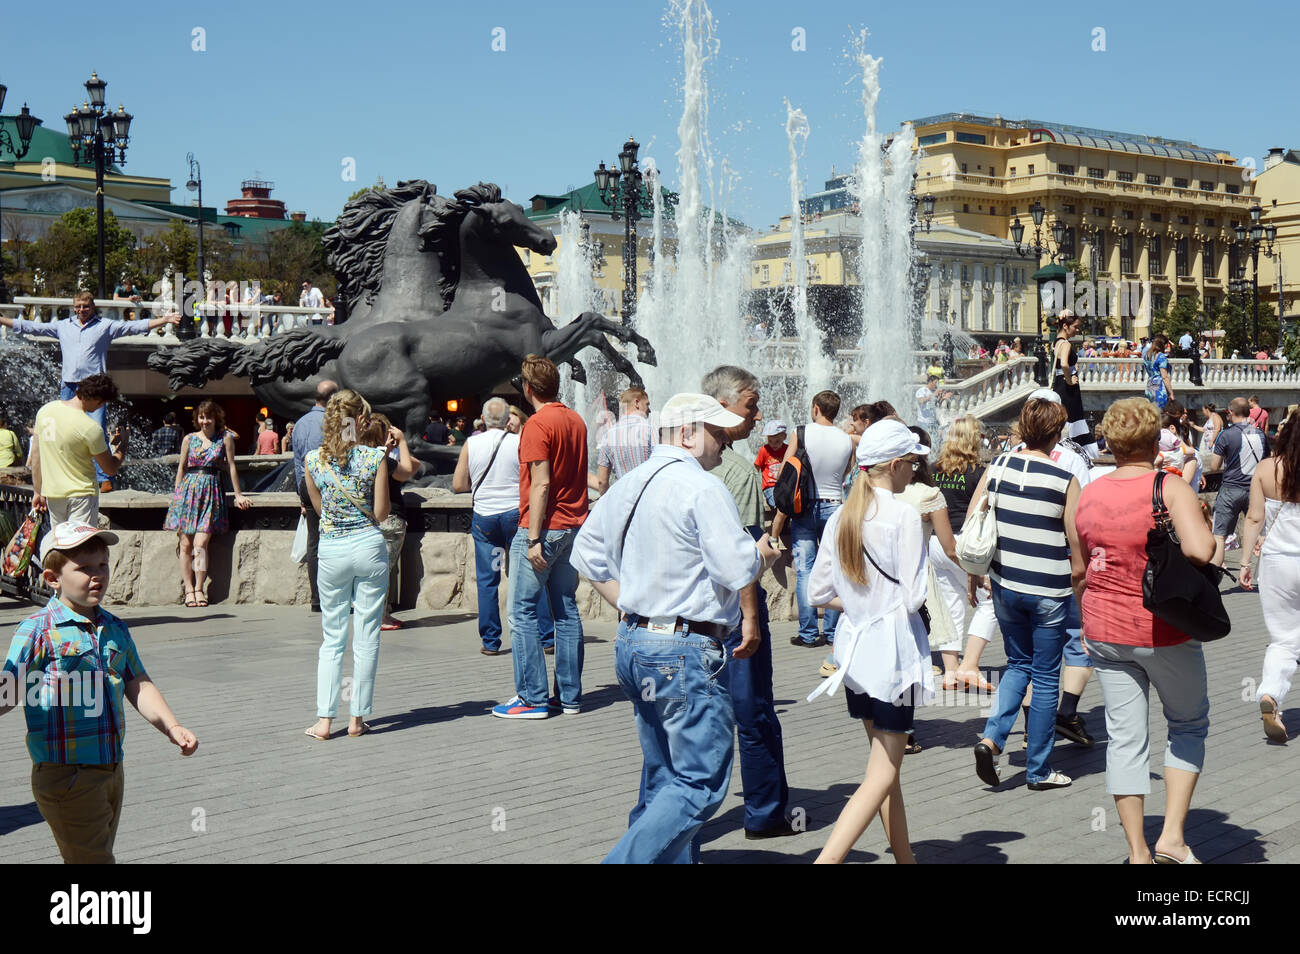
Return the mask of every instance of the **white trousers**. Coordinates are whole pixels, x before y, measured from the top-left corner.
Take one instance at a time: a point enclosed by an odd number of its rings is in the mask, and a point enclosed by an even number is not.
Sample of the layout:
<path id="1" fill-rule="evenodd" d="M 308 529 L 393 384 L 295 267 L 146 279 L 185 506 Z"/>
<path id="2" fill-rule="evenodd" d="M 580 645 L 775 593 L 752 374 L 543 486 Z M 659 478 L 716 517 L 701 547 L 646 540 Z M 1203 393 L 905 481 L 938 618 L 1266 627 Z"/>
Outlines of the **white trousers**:
<path id="1" fill-rule="evenodd" d="M 1270 643 L 1265 654 L 1258 694 L 1271 696 L 1280 708 L 1290 688 L 1300 654 L 1300 563 L 1294 556 L 1266 555 L 1261 557 L 1259 567 L 1259 586 L 1263 616 L 1270 635 Z"/>
<path id="2" fill-rule="evenodd" d="M 929 545 L 929 555 L 935 574 L 936 584 L 944 604 L 953 621 L 953 631 L 991 641 L 996 631 L 996 619 L 989 588 L 977 588 L 977 606 L 968 627 L 966 623 L 966 607 L 968 603 L 968 575 L 960 566 L 949 559 L 936 537 L 932 536 Z M 959 634 L 954 642 L 931 646 L 934 651 L 960 652 L 962 640 Z"/>

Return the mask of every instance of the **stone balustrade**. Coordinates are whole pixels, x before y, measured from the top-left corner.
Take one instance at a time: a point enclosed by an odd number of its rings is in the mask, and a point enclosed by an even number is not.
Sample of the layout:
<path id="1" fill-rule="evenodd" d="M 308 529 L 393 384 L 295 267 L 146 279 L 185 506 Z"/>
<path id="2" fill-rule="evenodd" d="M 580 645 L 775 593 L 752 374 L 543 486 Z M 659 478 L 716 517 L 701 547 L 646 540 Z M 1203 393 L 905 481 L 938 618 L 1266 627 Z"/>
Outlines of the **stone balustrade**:
<path id="1" fill-rule="evenodd" d="M 945 424 L 967 415 L 983 418 L 1014 405 L 1038 387 L 1034 377 L 1036 359 L 1030 355 L 992 366 L 962 381 L 940 384 L 940 391 L 951 392 L 948 397 L 938 402 L 937 411 L 940 422 Z"/>
<path id="2" fill-rule="evenodd" d="M 1240 390 L 1294 390 L 1300 387 L 1300 366 L 1290 366 L 1286 360 L 1228 359 L 1206 359 L 1201 362 L 1201 387 Z M 1146 376 L 1141 358 L 1081 358 L 1077 361 L 1081 388 L 1099 390 L 1145 386 Z M 1190 377 L 1191 359 L 1170 359 L 1170 379 L 1175 389 L 1193 387 Z"/>
<path id="3" fill-rule="evenodd" d="M 232 341 L 250 343 L 261 338 L 311 324 L 314 315 L 328 322 L 330 313 L 328 309 L 284 305 L 228 304 L 213 301 L 198 305 L 199 316 L 188 319 L 195 322 L 199 337 L 227 338 Z M 0 313 L 11 318 L 23 318 L 40 323 L 53 322 L 63 314 L 71 314 L 72 299 L 19 295 L 12 304 L 0 305 Z M 107 317 L 121 318 L 126 311 L 134 311 L 139 319 L 166 315 L 174 306 L 174 301 L 164 300 L 135 302 L 111 299 L 96 299 L 98 312 Z M 178 343 L 177 326 L 166 325 L 147 335 L 125 336 L 118 341 L 168 345 Z M 0 340 L 14 333 L 9 329 L 0 325 Z M 231 326 L 228 334 L 225 327 L 227 317 Z"/>

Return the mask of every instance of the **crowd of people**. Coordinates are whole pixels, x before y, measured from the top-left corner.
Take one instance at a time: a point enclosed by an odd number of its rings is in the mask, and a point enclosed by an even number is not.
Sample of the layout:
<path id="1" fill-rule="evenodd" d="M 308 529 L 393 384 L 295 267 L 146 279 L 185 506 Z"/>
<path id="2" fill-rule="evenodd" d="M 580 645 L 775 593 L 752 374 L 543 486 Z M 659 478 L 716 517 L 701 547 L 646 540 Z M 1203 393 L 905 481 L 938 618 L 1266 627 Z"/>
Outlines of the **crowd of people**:
<path id="1" fill-rule="evenodd" d="M 849 717 L 863 722 L 868 739 L 864 774 L 816 860 L 842 862 L 877 814 L 897 862 L 914 862 L 903 796 L 903 760 L 924 750 L 925 728 L 916 715 L 941 690 L 988 693 L 992 711 L 972 749 L 974 777 L 995 790 L 1006 786 L 1001 759 L 1018 718 L 1025 720 L 1026 788 L 1046 792 L 1073 784 L 1052 762 L 1056 737 L 1091 746 L 1095 739 L 1077 706 L 1094 671 L 1106 709 L 1106 782 L 1127 836 L 1130 863 L 1195 863 L 1183 827 L 1204 762 L 1210 712 L 1203 642 L 1146 607 L 1142 592 L 1149 532 L 1167 525 L 1191 565 L 1220 564 L 1241 520 L 1242 586 L 1260 589 L 1270 640 L 1256 702 L 1269 740 L 1287 740 L 1280 716 L 1300 655 L 1294 624 L 1300 605 L 1300 426 L 1291 412 L 1270 441 L 1257 401 L 1234 398 L 1225 415 L 1206 404 L 1197 424 L 1166 386 L 1112 403 L 1093 434 L 1078 395 L 1076 321 L 1066 314 L 1053 350 L 1052 386 L 1031 393 L 1004 443 L 971 416 L 940 423 L 938 376 L 918 389 L 916 425 L 883 400 L 854 406 L 841 425 L 841 396 L 830 389 L 812 395 L 803 425 L 764 419 L 759 378 L 742 367 L 722 365 L 653 412 L 645 390 L 628 388 L 589 461 L 587 425 L 559 396 L 560 374 L 552 361 L 530 354 L 520 369 L 525 411 L 496 396 L 483 403 L 481 421 L 431 419 L 426 440 L 460 446 L 452 487 L 471 496 L 480 653 L 499 657 L 508 627 L 513 682 L 492 717 L 535 721 L 582 714 L 585 645 L 576 595 L 580 573 L 619 614 L 613 666 L 635 720 L 644 763 L 627 830 L 606 862 L 697 862 L 700 832 L 729 789 L 738 737 L 746 839 L 797 836 L 774 692 L 770 621 L 762 577 L 789 549 L 799 621 L 794 646 L 826 649 L 809 700 L 843 690 Z M 405 532 L 401 485 L 420 470 L 401 430 L 373 411 L 363 394 L 322 381 L 313 406 L 282 439 L 260 419 L 257 452 L 291 449 L 303 516 L 312 610 L 321 614 L 315 721 L 303 731 L 314 741 L 330 741 L 346 700 L 351 738 L 370 733 L 382 630 L 395 628 L 393 575 Z M 109 442 L 92 414 L 117 395 L 101 366 L 65 372 L 70 393 L 39 410 L 33 475 L 37 503 L 51 513 L 39 558 L 54 599 L 18 629 L 4 670 L 41 668 L 70 636 L 69 620 L 106 636 L 93 650 L 123 696 L 188 755 L 198 745 L 149 681 L 125 624 L 101 609 L 114 534 L 98 529 L 98 473 L 116 473 L 126 455 L 122 432 Z M 121 704 L 108 716 L 68 723 L 53 707 L 27 707 L 34 791 L 66 860 L 110 860 L 121 802 Z M 153 436 L 152 445 L 180 452 L 166 528 L 177 532 L 186 606 L 205 606 L 211 537 L 229 527 L 221 474 L 230 478 L 236 507 L 248 507 L 234 463 L 236 440 L 216 402 L 204 401 L 182 435 L 173 414 Z M 1154 846 L 1146 842 L 1144 798 L 1150 794 L 1149 687 L 1157 688 L 1167 724 L 1164 822 Z M 964 548 L 970 533 L 991 535 L 988 569 L 975 572 Z M 983 652 L 1000 630 L 1007 663 L 1000 675 L 981 666 Z M 65 783 L 87 794 L 75 819 L 49 793 Z M 1212 514 L 1197 496 L 1206 469 L 1222 473 Z M 343 658 L 352 634 L 352 690 L 342 693 Z M 502 576 L 508 580 L 505 626 L 498 609 Z M 1150 348 L 1153 375 L 1164 352 L 1158 335 Z M 93 733 L 98 746 L 65 744 Z M 758 430 L 757 453 L 742 450 Z"/>

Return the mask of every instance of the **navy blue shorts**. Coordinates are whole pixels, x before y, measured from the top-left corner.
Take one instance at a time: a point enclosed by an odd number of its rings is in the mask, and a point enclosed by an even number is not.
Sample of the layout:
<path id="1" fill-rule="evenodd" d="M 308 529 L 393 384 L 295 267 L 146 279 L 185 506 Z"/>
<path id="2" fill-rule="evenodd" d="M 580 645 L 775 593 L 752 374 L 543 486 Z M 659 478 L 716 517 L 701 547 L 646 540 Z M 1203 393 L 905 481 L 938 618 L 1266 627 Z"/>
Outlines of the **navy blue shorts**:
<path id="1" fill-rule="evenodd" d="M 908 733 L 912 732 L 914 717 L 914 705 L 909 703 L 896 705 L 876 699 L 866 694 L 857 693 L 845 686 L 845 691 L 849 714 L 853 718 L 871 721 L 875 729 L 882 731 Z"/>

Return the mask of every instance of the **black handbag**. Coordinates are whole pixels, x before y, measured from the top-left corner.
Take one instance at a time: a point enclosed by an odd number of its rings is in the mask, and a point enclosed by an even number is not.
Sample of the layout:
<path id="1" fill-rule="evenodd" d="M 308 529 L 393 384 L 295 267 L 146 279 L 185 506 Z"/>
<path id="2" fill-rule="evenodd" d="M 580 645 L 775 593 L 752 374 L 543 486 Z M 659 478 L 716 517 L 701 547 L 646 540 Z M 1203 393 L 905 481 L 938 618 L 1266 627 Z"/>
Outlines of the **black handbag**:
<path id="1" fill-rule="evenodd" d="M 1222 638 L 1231 631 L 1231 620 L 1224 606 L 1219 589 L 1220 578 L 1228 572 L 1211 564 L 1196 567 L 1183 553 L 1163 498 L 1162 485 L 1167 473 L 1157 470 L 1153 483 L 1152 508 L 1155 525 L 1148 533 L 1146 551 L 1148 559 L 1143 578 L 1143 606 L 1154 615 L 1188 636 L 1204 642 Z"/>

